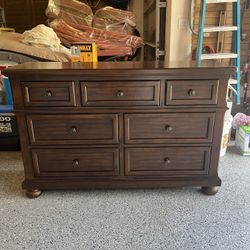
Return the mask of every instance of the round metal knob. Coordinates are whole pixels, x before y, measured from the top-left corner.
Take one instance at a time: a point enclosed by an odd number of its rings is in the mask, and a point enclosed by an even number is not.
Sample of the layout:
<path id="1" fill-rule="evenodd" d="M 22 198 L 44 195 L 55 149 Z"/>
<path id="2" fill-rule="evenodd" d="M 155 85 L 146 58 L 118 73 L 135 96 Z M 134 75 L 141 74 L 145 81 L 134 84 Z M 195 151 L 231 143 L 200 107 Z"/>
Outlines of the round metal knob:
<path id="1" fill-rule="evenodd" d="M 120 89 L 117 93 L 118 98 L 119 97 L 123 97 L 124 96 L 124 92 L 121 90 Z"/>
<path id="2" fill-rule="evenodd" d="M 77 131 L 77 127 L 72 126 L 70 131 L 72 132 L 70 133 L 76 133 Z"/>
<path id="3" fill-rule="evenodd" d="M 165 158 L 164 159 L 165 164 L 170 164 L 171 162 L 171 160 L 167 157 Z"/>
<path id="4" fill-rule="evenodd" d="M 195 96 L 196 95 L 196 91 L 194 89 L 190 89 L 188 92 L 189 96 Z"/>
<path id="5" fill-rule="evenodd" d="M 73 161 L 73 165 L 76 166 L 80 165 L 79 164 L 79 160 L 78 159 L 74 159 Z"/>
<path id="6" fill-rule="evenodd" d="M 52 91 L 46 91 L 46 95 L 47 97 L 51 97 L 52 95 Z"/>
<path id="7" fill-rule="evenodd" d="M 165 129 L 167 132 L 171 132 L 173 129 L 174 128 L 169 125 L 167 125 L 166 124 Z"/>

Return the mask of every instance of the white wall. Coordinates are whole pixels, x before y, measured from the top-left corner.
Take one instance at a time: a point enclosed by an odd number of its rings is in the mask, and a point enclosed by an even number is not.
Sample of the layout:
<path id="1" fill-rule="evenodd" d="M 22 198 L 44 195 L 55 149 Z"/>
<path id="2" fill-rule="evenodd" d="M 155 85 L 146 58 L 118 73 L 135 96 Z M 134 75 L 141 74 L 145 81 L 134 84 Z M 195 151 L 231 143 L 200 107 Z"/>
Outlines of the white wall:
<path id="1" fill-rule="evenodd" d="M 167 14 L 166 37 L 166 61 L 169 62 L 173 61 L 176 62 L 186 62 L 191 60 L 192 56 L 191 43 L 192 45 L 192 34 L 188 27 L 188 19 L 189 11 L 191 0 L 168 0 L 167 6 Z"/>

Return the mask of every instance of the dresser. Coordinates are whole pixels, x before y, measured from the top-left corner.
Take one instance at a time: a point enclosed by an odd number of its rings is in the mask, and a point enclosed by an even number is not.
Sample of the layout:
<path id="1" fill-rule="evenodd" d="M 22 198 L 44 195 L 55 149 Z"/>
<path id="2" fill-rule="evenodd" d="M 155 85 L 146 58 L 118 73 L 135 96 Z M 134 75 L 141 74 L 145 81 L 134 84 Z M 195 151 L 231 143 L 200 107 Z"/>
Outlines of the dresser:
<path id="1" fill-rule="evenodd" d="M 130 62 L 104 62 L 95 64 L 89 63 L 27 63 L 7 69 L 4 73 L 10 78 L 14 101 L 14 109 L 17 119 L 25 173 L 25 179 L 22 186 L 29 198 L 38 197 L 44 190 L 59 189 L 158 188 L 187 186 L 200 188 L 206 194 L 215 194 L 222 182 L 218 176 L 218 165 L 228 84 L 228 79 L 236 70 L 232 67 L 224 67 L 219 65 L 198 67 L 192 64 L 185 65 Z"/>

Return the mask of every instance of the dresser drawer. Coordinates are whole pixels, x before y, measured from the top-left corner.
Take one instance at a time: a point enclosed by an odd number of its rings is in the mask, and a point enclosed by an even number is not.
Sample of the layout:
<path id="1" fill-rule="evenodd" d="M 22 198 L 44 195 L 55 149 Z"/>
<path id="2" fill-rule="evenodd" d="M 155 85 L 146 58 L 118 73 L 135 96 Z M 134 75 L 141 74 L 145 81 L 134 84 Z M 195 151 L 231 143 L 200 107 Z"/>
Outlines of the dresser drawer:
<path id="1" fill-rule="evenodd" d="M 113 106 L 120 105 L 124 106 L 139 105 L 151 105 L 155 106 L 159 105 L 160 101 L 160 81 L 124 81 L 114 82 L 108 81 L 110 82 L 82 82 L 81 85 L 83 104 L 85 106 Z"/>
<path id="2" fill-rule="evenodd" d="M 113 176 L 118 175 L 119 171 L 119 150 L 115 148 L 94 148 L 92 149 L 40 149 L 32 150 L 32 155 L 35 174 L 37 176 Z"/>
<path id="3" fill-rule="evenodd" d="M 24 101 L 24 105 L 27 106 L 39 106 L 43 107 L 48 106 L 76 106 L 76 99 L 75 95 L 74 82 L 22 82 L 22 88 Z"/>
<path id="4" fill-rule="evenodd" d="M 167 83 L 166 94 L 166 105 L 175 105 L 196 104 L 217 104 L 218 92 L 219 81 L 217 80 L 186 80 L 180 81 L 182 80 L 178 81 L 168 81 Z"/>
<path id="5" fill-rule="evenodd" d="M 118 115 L 114 114 L 97 114 L 95 115 L 28 115 L 27 118 L 28 128 L 31 144 L 36 145 L 46 145 L 69 144 L 118 144 Z"/>
<path id="6" fill-rule="evenodd" d="M 215 113 L 163 113 L 159 114 L 125 114 L 125 142 L 130 144 L 133 143 L 205 143 L 212 142 L 213 129 L 215 117 Z"/>
<path id="7" fill-rule="evenodd" d="M 152 176 L 157 175 L 159 176 L 170 175 L 208 174 L 209 163 L 210 159 L 210 147 L 165 147 L 163 148 L 129 148 L 125 149 L 125 174 L 129 176 L 144 176 L 148 175 Z"/>

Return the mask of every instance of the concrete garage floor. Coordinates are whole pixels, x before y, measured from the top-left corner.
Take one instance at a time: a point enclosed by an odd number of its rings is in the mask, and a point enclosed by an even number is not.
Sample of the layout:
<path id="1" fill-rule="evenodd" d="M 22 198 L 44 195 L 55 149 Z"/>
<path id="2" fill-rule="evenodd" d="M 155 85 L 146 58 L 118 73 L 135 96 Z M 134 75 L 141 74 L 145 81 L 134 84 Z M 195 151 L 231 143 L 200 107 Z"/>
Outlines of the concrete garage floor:
<path id="1" fill-rule="evenodd" d="M 157 189 L 151 190 L 119 190 L 87 191 L 45 191 L 41 197 L 31 200 L 26 198 L 20 186 L 23 176 L 21 157 L 19 152 L 0 152 L 0 249 L 6 250 L 23 249 L 65 249 L 69 250 L 78 249 L 132 250 L 149 249 L 155 250 L 160 249 L 212 249 L 217 250 L 250 249 L 250 158 L 240 156 L 234 147 L 230 147 L 226 156 L 222 157 L 220 163 L 220 173 L 223 183 L 217 195 L 213 196 L 207 196 L 200 193 L 194 188 Z"/>

